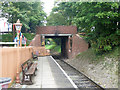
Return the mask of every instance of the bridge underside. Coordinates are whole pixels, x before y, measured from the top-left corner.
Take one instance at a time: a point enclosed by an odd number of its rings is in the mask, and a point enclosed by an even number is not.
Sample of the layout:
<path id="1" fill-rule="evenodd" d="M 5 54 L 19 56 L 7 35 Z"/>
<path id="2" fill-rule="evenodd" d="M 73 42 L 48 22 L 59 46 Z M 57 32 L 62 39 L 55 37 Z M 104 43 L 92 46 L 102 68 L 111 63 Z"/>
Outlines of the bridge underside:
<path id="1" fill-rule="evenodd" d="M 76 34 L 77 32 L 77 28 L 74 26 L 45 26 L 41 27 L 37 27 L 37 30 L 35 38 L 33 39 L 30 45 L 31 46 L 39 47 L 42 46 L 42 42 L 45 42 L 45 38 L 60 38 L 61 40 L 61 52 L 62 56 L 69 58 L 73 58 L 74 57 L 79 53 L 84 51 L 88 49 L 88 45 L 80 36 Z"/>
<path id="2" fill-rule="evenodd" d="M 72 34 L 57 34 L 59 35 L 51 34 L 43 34 L 40 36 L 44 36 L 46 38 L 44 39 L 49 38 L 54 38 L 52 39 L 57 38 L 59 38 L 61 42 L 61 56 L 64 58 L 69 58 L 68 49 L 69 51 L 69 45 L 68 40 L 69 42 L 69 38 L 70 36 L 71 38 Z"/>

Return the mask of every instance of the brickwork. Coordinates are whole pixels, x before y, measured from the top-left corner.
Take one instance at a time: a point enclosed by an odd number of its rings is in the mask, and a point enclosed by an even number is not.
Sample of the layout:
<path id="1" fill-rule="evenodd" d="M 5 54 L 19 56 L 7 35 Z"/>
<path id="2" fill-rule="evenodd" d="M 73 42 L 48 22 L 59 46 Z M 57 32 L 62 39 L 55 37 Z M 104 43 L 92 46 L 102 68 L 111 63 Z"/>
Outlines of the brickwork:
<path id="1" fill-rule="evenodd" d="M 73 58 L 74 57 L 81 52 L 82 52 L 88 49 L 88 44 L 83 40 L 84 39 L 80 37 L 77 33 L 77 27 L 75 26 L 44 26 L 40 27 L 37 27 L 37 30 L 35 38 L 33 39 L 30 45 L 31 46 L 40 47 L 41 45 L 41 38 L 43 42 L 44 40 L 45 42 L 45 38 L 41 37 L 40 33 L 41 34 L 72 34 L 72 38 L 71 36 L 64 37 L 63 35 L 61 42 L 62 40 L 62 49 L 61 51 L 63 56 L 70 58 Z M 72 44 L 69 43 L 73 42 L 72 43 Z"/>
<path id="2" fill-rule="evenodd" d="M 37 32 L 35 33 L 40 34 L 76 34 L 77 32 L 77 27 L 75 26 L 41 26 L 43 27 L 39 27 L 35 28 L 37 29 Z"/>
<path id="3" fill-rule="evenodd" d="M 34 38 L 31 42 L 29 46 L 34 46 L 38 47 L 41 46 L 41 38 L 40 34 L 36 34 L 36 36 Z"/>
<path id="4" fill-rule="evenodd" d="M 83 41 L 83 38 L 76 34 L 76 35 L 73 36 L 72 41 L 72 45 L 73 43 L 72 48 L 72 59 L 74 57 L 81 52 L 83 52 L 87 50 L 88 49 L 88 45 L 85 41 L 84 39 Z"/>
<path id="5" fill-rule="evenodd" d="M 46 50 L 45 47 L 33 47 L 33 53 L 38 56 L 43 56 L 50 55 L 49 50 Z"/>

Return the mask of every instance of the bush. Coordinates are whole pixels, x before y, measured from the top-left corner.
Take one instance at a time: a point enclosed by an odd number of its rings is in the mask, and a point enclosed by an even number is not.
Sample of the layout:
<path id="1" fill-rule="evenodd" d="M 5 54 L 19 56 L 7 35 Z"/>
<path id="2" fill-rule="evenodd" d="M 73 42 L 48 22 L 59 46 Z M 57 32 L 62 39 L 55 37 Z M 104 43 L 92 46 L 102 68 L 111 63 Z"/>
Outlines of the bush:
<path id="1" fill-rule="evenodd" d="M 0 35 L 2 36 L 2 42 L 13 42 L 13 34 L 11 33 L 7 34 Z M 35 37 L 35 33 L 23 33 L 23 35 L 27 38 L 27 42 L 26 45 L 28 46 L 34 37 Z M 17 35 L 16 33 L 15 36 Z"/>

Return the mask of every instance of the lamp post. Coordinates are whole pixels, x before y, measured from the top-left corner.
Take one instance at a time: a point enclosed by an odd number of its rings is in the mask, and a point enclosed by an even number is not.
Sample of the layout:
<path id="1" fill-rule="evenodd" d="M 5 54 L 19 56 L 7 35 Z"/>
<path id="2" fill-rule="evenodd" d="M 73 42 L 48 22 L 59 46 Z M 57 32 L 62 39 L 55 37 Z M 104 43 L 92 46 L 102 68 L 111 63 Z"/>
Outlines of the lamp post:
<path id="1" fill-rule="evenodd" d="M 19 37 L 21 31 L 22 23 L 21 25 L 19 18 L 16 23 L 14 23 L 17 33 L 17 43 L 18 43 L 17 45 L 18 49 L 17 50 L 18 56 L 16 64 L 17 62 L 17 68 L 16 79 L 16 83 L 20 83 L 19 72 L 19 62 L 20 58 L 19 54 L 20 56 L 19 51 L 19 40 L 21 41 L 20 39 L 22 38 L 19 39 Z M 20 41 L 20 45 L 21 47 L 21 43 Z"/>
<path id="2" fill-rule="evenodd" d="M 22 22 L 21 24 L 19 18 L 16 23 L 14 23 L 17 33 L 17 38 L 18 46 L 19 48 L 19 35 L 21 31 L 22 26 Z"/>

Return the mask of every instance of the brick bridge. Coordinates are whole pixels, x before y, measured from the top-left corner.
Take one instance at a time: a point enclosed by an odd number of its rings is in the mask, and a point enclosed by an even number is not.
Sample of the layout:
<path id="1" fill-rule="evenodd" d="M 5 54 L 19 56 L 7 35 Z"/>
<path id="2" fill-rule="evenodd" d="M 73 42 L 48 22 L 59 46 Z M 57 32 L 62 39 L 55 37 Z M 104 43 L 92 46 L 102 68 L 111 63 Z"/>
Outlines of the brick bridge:
<path id="1" fill-rule="evenodd" d="M 30 45 L 31 46 L 39 47 L 42 46 L 42 42 L 45 41 L 45 38 L 61 38 L 61 52 L 62 56 L 69 58 L 73 58 L 74 57 L 79 53 L 84 51 L 88 49 L 88 44 L 81 38 L 83 37 L 80 37 L 77 33 L 77 27 L 75 26 L 43 26 L 41 27 L 37 27 L 36 35 L 32 41 Z"/>

